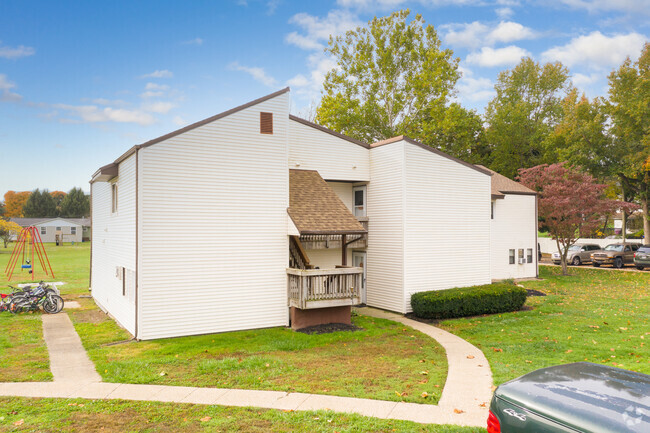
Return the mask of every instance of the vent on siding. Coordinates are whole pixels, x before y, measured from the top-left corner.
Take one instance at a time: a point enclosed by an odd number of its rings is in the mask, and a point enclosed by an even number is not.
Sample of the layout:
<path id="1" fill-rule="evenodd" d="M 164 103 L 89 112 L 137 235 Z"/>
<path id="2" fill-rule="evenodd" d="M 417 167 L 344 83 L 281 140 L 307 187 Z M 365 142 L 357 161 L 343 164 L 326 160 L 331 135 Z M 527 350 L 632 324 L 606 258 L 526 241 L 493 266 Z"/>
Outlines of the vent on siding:
<path id="1" fill-rule="evenodd" d="M 273 134 L 273 113 L 264 112 L 260 112 L 260 133 L 265 134 Z"/>

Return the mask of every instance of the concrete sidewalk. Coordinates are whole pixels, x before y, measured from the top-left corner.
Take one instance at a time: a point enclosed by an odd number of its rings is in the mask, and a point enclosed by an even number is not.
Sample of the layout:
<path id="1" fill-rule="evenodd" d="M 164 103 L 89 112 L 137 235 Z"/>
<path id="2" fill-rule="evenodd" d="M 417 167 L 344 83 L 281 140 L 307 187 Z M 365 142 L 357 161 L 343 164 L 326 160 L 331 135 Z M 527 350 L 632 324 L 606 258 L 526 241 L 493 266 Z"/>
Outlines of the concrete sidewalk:
<path id="1" fill-rule="evenodd" d="M 101 382 L 101 378 L 96 371 L 94 366 L 83 347 L 82 343 L 68 315 L 64 313 L 51 315 L 47 314 L 42 314 L 43 334 L 48 350 L 51 369 L 55 382 L 64 382 L 73 381 L 79 383 Z"/>
<path id="2" fill-rule="evenodd" d="M 67 314 L 43 315 L 44 334 L 50 356 L 50 364 L 54 377 L 54 382 L 0 383 L 0 396 L 107 399 L 137 400 L 263 408 L 287 410 L 330 410 L 335 412 L 352 413 L 386 419 L 404 420 L 425 423 L 485 427 L 491 395 L 492 379 L 488 363 L 481 351 L 462 339 L 433 326 L 408 319 L 400 315 L 370 308 L 357 309 L 361 314 L 400 322 L 428 335 L 438 341 L 447 352 L 448 366 L 448 377 L 438 405 L 397 402 L 313 394 L 252 390 L 133 384 L 103 383 L 89 359 Z"/>

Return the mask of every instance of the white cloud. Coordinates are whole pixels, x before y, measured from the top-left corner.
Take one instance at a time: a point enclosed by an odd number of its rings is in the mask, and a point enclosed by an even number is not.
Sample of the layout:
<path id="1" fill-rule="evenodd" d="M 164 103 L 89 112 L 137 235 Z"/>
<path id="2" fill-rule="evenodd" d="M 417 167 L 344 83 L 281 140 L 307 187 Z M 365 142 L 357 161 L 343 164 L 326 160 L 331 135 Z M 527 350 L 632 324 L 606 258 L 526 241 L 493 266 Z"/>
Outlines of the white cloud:
<path id="1" fill-rule="evenodd" d="M 163 96 L 164 92 L 160 91 L 146 91 L 140 94 L 141 99 L 142 98 L 146 98 L 145 99 L 149 98 L 153 98 Z"/>
<path id="2" fill-rule="evenodd" d="M 12 89 L 16 88 L 16 86 L 13 82 L 9 81 L 6 75 L 0 73 L 0 101 L 16 102 L 21 100 L 22 96 L 16 93 L 12 92 Z"/>
<path id="3" fill-rule="evenodd" d="M 457 94 L 454 99 L 466 106 L 468 102 L 474 104 L 482 102 L 486 102 L 494 96 L 495 94 L 493 82 L 489 79 L 484 77 L 474 77 L 472 71 L 461 66 L 459 68 L 462 75 L 457 85 Z"/>
<path id="4" fill-rule="evenodd" d="M 583 64 L 598 68 L 607 69 L 620 65 L 626 57 L 637 58 L 647 38 L 646 36 L 636 33 L 622 34 L 609 37 L 604 35 L 597 30 L 587 35 L 579 36 L 563 46 L 556 46 L 541 54 L 544 61 L 559 61 L 567 66 L 571 66 Z"/>
<path id="5" fill-rule="evenodd" d="M 277 81 L 272 77 L 267 74 L 263 68 L 257 67 L 249 67 L 241 65 L 237 62 L 234 62 L 229 65 L 229 69 L 244 72 L 251 76 L 255 80 L 263 84 L 268 87 L 277 87 Z"/>
<path id="6" fill-rule="evenodd" d="M 507 47 L 495 49 L 488 47 L 484 47 L 478 52 L 470 53 L 466 58 L 466 62 L 470 64 L 476 64 L 484 67 L 509 66 L 517 64 L 522 57 L 530 56 L 530 53 L 523 48 L 512 45 Z"/>
<path id="7" fill-rule="evenodd" d="M 583 9 L 593 13 L 598 12 L 615 11 L 634 14 L 650 15 L 650 0 L 559 0 L 560 3 L 575 9 Z"/>
<path id="8" fill-rule="evenodd" d="M 17 58 L 30 56 L 35 54 L 35 49 L 31 47 L 28 47 L 21 45 L 15 48 L 7 46 L 0 45 L 0 58 L 13 59 Z"/>
<path id="9" fill-rule="evenodd" d="M 163 85 L 155 83 L 149 82 L 145 85 L 145 90 L 151 90 L 164 91 L 169 89 L 169 86 L 167 85 Z"/>
<path id="10" fill-rule="evenodd" d="M 155 118 L 150 114 L 141 110 L 131 110 L 107 107 L 102 108 L 95 105 L 85 105 L 77 106 L 65 104 L 55 104 L 54 108 L 64 110 L 69 114 L 78 118 L 72 119 L 61 119 L 62 122 L 92 123 L 105 122 L 134 123 L 141 125 L 149 125 L 155 123 Z"/>
<path id="11" fill-rule="evenodd" d="M 497 8 L 495 11 L 496 15 L 501 19 L 507 19 L 513 16 L 514 15 L 514 11 L 512 8 L 508 7 L 503 7 L 501 8 Z"/>
<path id="12" fill-rule="evenodd" d="M 199 46 L 203 44 L 204 40 L 201 38 L 198 37 L 196 38 L 182 42 L 183 45 L 195 45 Z"/>
<path id="13" fill-rule="evenodd" d="M 145 104 L 141 107 L 144 111 L 157 113 L 161 114 L 165 114 L 175 107 L 174 103 L 168 102 L 155 102 L 151 103 Z"/>
<path id="14" fill-rule="evenodd" d="M 141 78 L 171 78 L 173 77 L 173 73 L 171 71 L 167 70 L 157 70 L 153 72 L 148 74 L 142 75 Z"/>
<path id="15" fill-rule="evenodd" d="M 299 13 L 291 17 L 289 22 L 296 25 L 301 28 L 304 34 L 296 32 L 289 33 L 285 38 L 286 42 L 307 50 L 313 50 L 322 49 L 331 36 L 336 36 L 342 34 L 363 24 L 354 13 L 344 10 L 333 10 L 328 12 L 327 16 L 322 18 L 305 13 Z"/>
<path id="16" fill-rule="evenodd" d="M 337 4 L 343 7 L 367 10 L 372 10 L 379 9 L 383 10 L 390 9 L 394 9 L 407 2 L 406 0 L 337 0 Z M 459 6 L 482 5 L 487 2 L 484 0 L 419 0 L 419 3 L 425 6 L 431 6 L 431 7 L 452 5 Z M 498 5 L 502 3 L 497 0 Z"/>
<path id="17" fill-rule="evenodd" d="M 124 106 L 129 104 L 126 101 L 122 100 L 111 100 L 104 98 L 96 98 L 91 101 L 93 104 L 106 106 L 111 105 Z"/>
<path id="18" fill-rule="evenodd" d="M 308 86 L 311 82 L 308 78 L 301 74 L 299 74 L 294 77 L 290 79 L 287 81 L 287 85 L 291 87 L 298 87 L 296 88 L 304 87 Z"/>
<path id="19" fill-rule="evenodd" d="M 602 74 L 594 73 L 588 75 L 579 73 L 573 73 L 571 78 L 573 85 L 580 89 L 583 89 L 590 86 L 599 81 L 603 78 Z"/>
<path id="20" fill-rule="evenodd" d="M 267 10 L 267 15 L 273 15 L 281 2 L 281 0 L 270 0 L 266 2 Z"/>
<path id="21" fill-rule="evenodd" d="M 491 46 L 498 43 L 507 43 L 527 39 L 531 39 L 536 37 L 537 33 L 530 28 L 524 26 L 518 23 L 510 21 L 502 21 L 495 27 L 491 27 L 478 21 L 471 22 L 473 23 L 453 24 L 447 24 L 440 27 L 445 34 L 444 39 L 445 43 L 454 46 L 475 48 L 481 46 Z"/>
<path id="22" fill-rule="evenodd" d="M 172 120 L 173 123 L 178 126 L 184 126 L 188 124 L 188 122 L 180 116 L 175 116 Z"/>

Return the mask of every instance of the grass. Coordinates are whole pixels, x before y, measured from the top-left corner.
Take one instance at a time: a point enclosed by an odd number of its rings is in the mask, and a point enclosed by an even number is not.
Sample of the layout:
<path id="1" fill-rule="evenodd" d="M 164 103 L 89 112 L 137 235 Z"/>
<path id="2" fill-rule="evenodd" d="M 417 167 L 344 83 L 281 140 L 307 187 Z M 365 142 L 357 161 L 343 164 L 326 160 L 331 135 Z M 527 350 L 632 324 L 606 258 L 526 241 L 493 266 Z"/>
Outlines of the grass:
<path id="1" fill-rule="evenodd" d="M 286 328 L 276 328 L 137 342 L 106 346 L 107 343 L 126 339 L 129 335 L 118 328 L 113 321 L 97 311 L 87 310 L 69 313 L 88 353 L 105 381 L 114 382 L 274 390 L 437 404 L 445 382 L 447 370 L 445 351 L 434 340 L 408 327 L 386 320 L 357 316 L 352 319 L 363 331 L 310 335 L 298 333 Z"/>
<path id="2" fill-rule="evenodd" d="M 316 433 L 327 432 L 390 432 L 485 433 L 486 429 L 443 425 L 424 425 L 405 421 L 385 420 L 357 415 L 334 413 L 326 411 L 310 412 L 290 412 L 286 411 L 152 402 L 87 400 L 6 398 L 0 398 L 0 432 L 19 431 L 60 432 L 94 431 L 113 432 L 235 432 L 250 433 L 307 431 Z"/>
<path id="3" fill-rule="evenodd" d="M 589 361 L 646 373 L 650 373 L 650 359 L 647 355 L 650 344 L 650 273 L 614 272 L 585 268 L 571 268 L 572 276 L 561 276 L 561 268 L 544 266 L 539 268 L 542 281 L 531 281 L 522 283 L 526 288 L 539 290 L 546 293 L 547 297 L 529 297 L 526 303 L 528 310 L 511 313 L 443 321 L 438 325 L 467 340 L 483 350 L 489 361 L 497 385 L 536 369 L 558 364 L 585 361 Z"/>

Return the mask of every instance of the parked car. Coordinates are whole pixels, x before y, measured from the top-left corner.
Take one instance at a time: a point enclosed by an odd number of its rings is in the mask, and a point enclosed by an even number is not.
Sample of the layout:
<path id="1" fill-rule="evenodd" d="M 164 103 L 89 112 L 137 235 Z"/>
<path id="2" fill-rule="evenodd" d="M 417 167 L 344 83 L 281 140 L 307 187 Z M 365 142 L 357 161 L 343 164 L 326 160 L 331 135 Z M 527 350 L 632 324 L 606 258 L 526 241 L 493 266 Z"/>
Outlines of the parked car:
<path id="1" fill-rule="evenodd" d="M 591 255 L 602 248 L 596 244 L 585 244 L 579 243 L 570 246 L 567 253 L 567 263 L 577 266 L 584 263 L 591 263 Z M 560 252 L 553 253 L 551 258 L 554 264 L 561 264 L 561 256 Z"/>
<path id="2" fill-rule="evenodd" d="M 490 406 L 487 433 L 541 433 L 562 432 L 601 433 L 650 432 L 650 375 L 587 362 L 582 362 L 540 369 L 501 385 L 495 390 Z"/>
<path id="3" fill-rule="evenodd" d="M 608 245 L 602 250 L 594 252 L 591 257 L 593 266 L 598 267 L 605 264 L 610 264 L 616 268 L 621 268 L 628 264 L 634 264 L 634 253 L 638 250 L 639 244 L 630 243 L 624 242 L 626 243 L 617 243 Z"/>
<path id="4" fill-rule="evenodd" d="M 642 270 L 646 267 L 650 267 L 650 245 L 641 245 L 638 249 L 634 256 L 634 263 L 638 270 Z"/>

